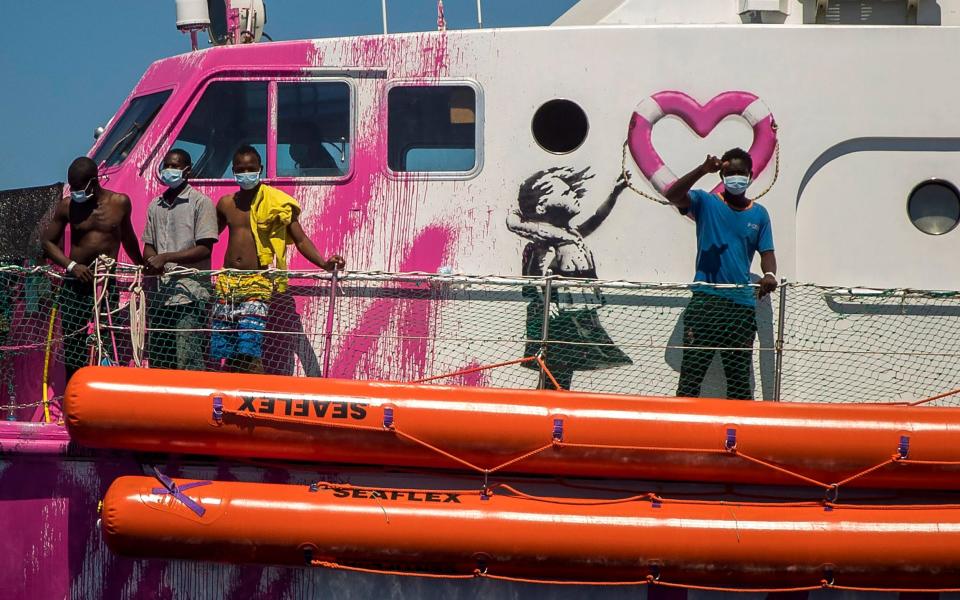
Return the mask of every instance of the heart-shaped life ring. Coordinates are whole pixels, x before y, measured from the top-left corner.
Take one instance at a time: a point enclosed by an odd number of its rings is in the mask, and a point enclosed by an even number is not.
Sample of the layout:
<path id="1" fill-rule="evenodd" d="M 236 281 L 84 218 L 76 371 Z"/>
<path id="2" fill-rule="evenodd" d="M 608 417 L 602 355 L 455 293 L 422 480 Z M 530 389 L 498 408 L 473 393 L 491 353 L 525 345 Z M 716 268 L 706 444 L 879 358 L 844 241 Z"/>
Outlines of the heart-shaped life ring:
<path id="1" fill-rule="evenodd" d="M 727 91 L 716 96 L 703 106 L 687 94 L 677 91 L 662 91 L 643 99 L 635 108 L 630 123 L 627 142 L 631 154 L 640 171 L 659 193 L 664 194 L 678 178 L 664 162 L 652 144 L 652 129 L 660 119 L 670 115 L 680 118 L 703 139 L 727 116 L 740 116 L 752 127 L 754 136 L 753 143 L 748 151 L 753 159 L 753 179 L 763 172 L 773 157 L 777 147 L 777 127 L 771 111 L 761 99 L 752 93 L 741 91 Z M 715 190 L 722 188 L 720 183 Z"/>

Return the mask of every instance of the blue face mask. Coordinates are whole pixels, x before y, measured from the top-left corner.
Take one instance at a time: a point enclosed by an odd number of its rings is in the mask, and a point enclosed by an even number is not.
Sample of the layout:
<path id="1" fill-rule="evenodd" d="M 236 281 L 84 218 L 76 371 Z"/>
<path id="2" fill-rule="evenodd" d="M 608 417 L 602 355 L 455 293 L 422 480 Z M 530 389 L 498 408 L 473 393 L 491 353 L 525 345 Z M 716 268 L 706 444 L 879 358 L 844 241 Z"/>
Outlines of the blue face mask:
<path id="1" fill-rule="evenodd" d="M 71 200 L 76 203 L 81 204 L 87 202 L 94 195 L 88 191 L 91 187 L 93 183 L 92 179 L 83 190 L 74 190 L 70 192 Z"/>
<path id="2" fill-rule="evenodd" d="M 743 194 L 747 189 L 750 183 L 750 177 L 743 175 L 732 175 L 723 177 L 723 182 L 726 192 L 732 195 L 738 196 Z"/>
<path id="3" fill-rule="evenodd" d="M 250 190 L 257 186 L 260 182 L 260 172 L 254 172 L 252 173 L 235 173 L 235 179 L 242 190 Z"/>
<path id="4" fill-rule="evenodd" d="M 171 188 L 178 188 L 184 181 L 183 170 L 179 169 L 167 168 L 169 169 L 163 169 L 160 173 L 160 178 L 163 184 Z"/>

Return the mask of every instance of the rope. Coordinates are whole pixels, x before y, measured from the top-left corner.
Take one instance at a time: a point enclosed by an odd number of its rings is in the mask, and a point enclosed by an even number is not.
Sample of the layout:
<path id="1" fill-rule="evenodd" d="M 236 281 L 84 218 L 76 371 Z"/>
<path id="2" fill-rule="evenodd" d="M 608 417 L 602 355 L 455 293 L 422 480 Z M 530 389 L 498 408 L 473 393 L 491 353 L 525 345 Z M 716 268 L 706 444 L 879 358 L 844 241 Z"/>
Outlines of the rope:
<path id="1" fill-rule="evenodd" d="M 796 472 L 752 456 L 741 453 L 735 447 L 730 449 L 731 453 L 756 464 L 761 465 L 832 492 L 835 494 L 839 487 L 850 482 L 863 477 L 890 464 L 901 461 L 899 454 L 837 482 L 830 484 L 819 481 Z"/>
<path id="2" fill-rule="evenodd" d="M 906 406 L 917 406 L 953 395 L 960 393 L 960 388 L 958 388 L 941 394 L 919 400 L 912 402 L 906 403 Z"/>
<path id="3" fill-rule="evenodd" d="M 37 402 L 21 403 L 0 405 L 0 411 L 12 411 L 20 409 L 41 407 L 45 405 L 42 400 Z M 49 400 L 50 403 L 55 403 L 58 401 L 62 401 L 63 396 L 52 396 Z"/>
<path id="4" fill-rule="evenodd" d="M 662 205 L 667 206 L 672 204 L 668 201 L 649 194 L 641 190 L 634 185 L 632 181 L 632 176 L 627 169 L 627 155 L 629 147 L 629 140 L 624 141 L 622 148 L 621 175 L 629 189 L 630 189 L 642 197 L 650 200 Z"/>
<path id="5" fill-rule="evenodd" d="M 395 487 L 382 487 L 358 486 L 346 483 L 336 483 L 325 481 L 319 481 L 311 484 L 318 489 L 341 490 L 351 491 L 355 489 L 362 490 L 406 493 L 409 492 L 428 492 L 444 494 L 475 495 L 480 496 L 480 495 L 492 493 L 493 489 L 503 486 L 499 484 L 483 490 L 471 489 L 434 489 Z"/>
<path id="6" fill-rule="evenodd" d="M 465 375 L 501 367 L 533 361 L 536 361 L 541 369 L 551 382 L 555 389 L 559 390 L 563 389 L 558 382 L 539 354 L 537 355 L 489 365 L 485 365 L 457 371 L 426 378 L 414 380 L 410 382 L 415 384 L 428 382 L 452 377 Z M 496 341 L 509 341 L 507 340 L 493 340 Z M 467 341 L 477 341 L 475 340 L 464 340 Z M 540 341 L 538 340 L 527 340 L 530 341 Z"/>
<path id="7" fill-rule="evenodd" d="M 138 267 L 134 276 L 134 280 L 129 287 L 130 296 L 128 306 L 130 317 L 130 335 L 132 351 L 132 360 L 137 367 L 143 367 L 143 356 L 146 338 L 146 300 L 142 282 L 142 268 Z"/>
<path id="8" fill-rule="evenodd" d="M 111 309 L 109 303 L 108 293 L 109 289 L 107 273 L 118 264 L 115 260 L 102 254 L 94 263 L 94 333 L 97 344 L 98 355 L 97 359 L 98 363 L 103 362 L 103 343 L 101 335 L 100 314 L 101 306 L 105 305 L 108 324 L 110 328 L 110 335 L 114 358 L 113 364 L 118 365 L 120 361 L 116 338 L 113 328 Z M 102 265 L 104 272 L 99 271 Z"/>
<path id="9" fill-rule="evenodd" d="M 937 466 L 956 466 L 960 465 L 960 461 L 947 461 L 925 460 L 921 460 L 901 459 L 897 461 L 906 464 L 922 465 Z"/>
<path id="10" fill-rule="evenodd" d="M 727 454 L 730 452 L 724 449 L 704 448 L 687 448 L 665 447 L 641 446 L 593 444 L 574 443 L 558 441 L 555 445 L 562 447 L 613 450 L 644 451 L 657 451 L 687 453 L 722 454 Z"/>
<path id="11" fill-rule="evenodd" d="M 490 474 L 508 466 L 542 452 L 554 446 L 553 442 L 546 444 L 496 466 L 489 468 L 480 467 L 470 462 L 431 444 L 412 435 L 394 428 L 390 430 L 394 432 L 399 436 L 423 446 L 439 454 L 482 474 Z"/>
<path id="12" fill-rule="evenodd" d="M 819 508 L 826 507 L 847 510 L 929 510 L 933 508 L 940 510 L 960 510 L 960 504 L 902 504 L 894 505 L 872 504 L 844 504 L 822 501 L 780 501 L 774 502 L 709 500 L 663 497 L 654 492 L 643 492 L 624 497 L 605 499 L 563 498 L 543 496 L 522 491 L 507 483 L 497 483 L 478 489 L 447 489 L 392 487 L 376 487 L 324 481 L 317 481 L 311 485 L 317 489 L 334 490 L 361 490 L 408 493 L 426 492 L 467 495 L 494 495 L 497 490 L 504 490 L 512 497 L 524 500 L 542 503 L 575 506 L 594 506 L 642 502 L 694 506 L 719 506 L 765 508 Z"/>
<path id="13" fill-rule="evenodd" d="M 536 360 L 536 357 L 524 357 L 524 358 L 498 363 L 465 369 L 440 375 L 410 381 L 409 383 L 417 384 L 422 383 L 480 372 L 491 369 L 523 363 Z"/>
<path id="14" fill-rule="evenodd" d="M 766 461 L 738 452 L 736 452 L 736 455 L 748 461 L 771 469 L 819 487 L 826 489 L 829 489 L 833 486 L 819 481 Z"/>
<path id="15" fill-rule="evenodd" d="M 558 382 L 549 369 L 546 365 L 541 355 L 539 354 L 534 357 L 543 373 L 546 375 L 554 387 L 555 390 L 563 390 L 562 386 Z"/>
<path id="16" fill-rule="evenodd" d="M 493 574 L 486 569 L 475 568 L 471 574 L 453 574 L 418 572 L 351 566 L 327 560 L 313 559 L 309 564 L 314 567 L 370 574 L 450 580 L 486 579 L 517 583 L 541 584 L 571 586 L 619 587 L 638 586 L 654 586 L 701 591 L 744 593 L 775 593 L 806 592 L 824 589 L 843 591 L 905 593 L 944 593 L 960 591 L 960 588 L 881 588 L 840 585 L 822 578 L 814 585 L 783 587 L 742 587 L 701 585 L 664 581 L 653 575 L 647 575 L 644 579 L 638 580 L 609 581 L 585 580 L 558 580 L 542 578 L 527 578 Z"/>
<path id="17" fill-rule="evenodd" d="M 414 435 L 403 431 L 394 424 L 384 427 L 325 421 L 305 421 L 295 418 L 244 412 L 225 408 L 224 415 L 250 421 L 262 421 L 288 424 L 303 427 L 322 427 L 381 432 L 392 432 L 397 436 L 427 449 L 482 475 L 487 476 L 550 449 L 574 448 L 644 452 L 664 452 L 718 454 L 729 454 L 820 488 L 827 492 L 825 503 L 831 503 L 836 500 L 840 487 L 894 463 L 954 466 L 960 463 L 952 461 L 915 461 L 904 459 L 896 454 L 872 466 L 833 483 L 826 483 L 768 461 L 741 452 L 734 446 L 728 449 L 594 444 L 590 443 L 571 443 L 551 438 L 549 442 L 497 465 L 485 468 L 475 464 Z M 536 360 L 555 386 L 561 389 L 539 355 L 465 370 L 420 380 L 414 383 L 439 379 L 461 374 Z M 520 495 L 524 494 L 513 488 L 508 488 Z"/>
<path id="18" fill-rule="evenodd" d="M 590 500 L 582 499 L 563 499 L 539 496 L 523 492 L 508 484 L 499 484 L 494 487 L 506 490 L 517 497 L 527 500 L 552 504 L 579 506 L 594 506 L 629 503 L 640 501 L 660 501 L 661 499 L 653 493 L 646 493 L 622 498 Z"/>
<path id="19" fill-rule="evenodd" d="M 896 456 L 889 459 L 869 468 L 848 477 L 832 485 L 838 487 L 856 479 L 860 478 L 879 469 L 896 462 L 900 459 Z"/>

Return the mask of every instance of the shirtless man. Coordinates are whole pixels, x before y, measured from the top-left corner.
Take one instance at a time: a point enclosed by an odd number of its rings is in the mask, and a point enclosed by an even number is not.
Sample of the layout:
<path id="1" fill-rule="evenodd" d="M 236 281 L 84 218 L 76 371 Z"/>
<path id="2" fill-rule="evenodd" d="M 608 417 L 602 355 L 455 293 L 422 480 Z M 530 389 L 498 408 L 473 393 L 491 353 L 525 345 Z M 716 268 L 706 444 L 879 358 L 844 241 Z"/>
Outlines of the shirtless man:
<path id="1" fill-rule="evenodd" d="M 143 260 L 131 221 L 131 202 L 128 196 L 100 187 L 97 166 L 89 157 L 79 157 L 72 162 L 68 170 L 68 182 L 71 190 L 70 197 L 62 199 L 55 207 L 52 219 L 43 234 L 43 250 L 48 259 L 66 269 L 67 275 L 64 281 L 59 302 L 64 348 L 64 359 L 67 381 L 71 378 L 74 372 L 87 363 L 85 354 L 87 329 L 93 310 L 93 273 L 90 267 L 98 256 L 103 255 L 116 259 L 121 243 L 128 255 L 137 264 L 142 264 Z M 61 249 L 63 235 L 69 224 L 71 235 L 69 257 Z M 111 299 L 112 306 L 116 307 L 116 296 Z"/>
<path id="2" fill-rule="evenodd" d="M 286 245 L 292 243 L 306 259 L 318 267 L 330 271 L 344 268 L 344 259 L 336 254 L 325 260 L 304 232 L 298 221 L 300 207 L 293 198 L 276 189 L 261 183 L 262 163 L 260 155 L 253 147 L 244 146 L 237 150 L 233 158 L 233 172 L 241 189 L 218 200 L 217 213 L 219 232 L 229 227 L 229 239 L 224 261 L 225 268 L 259 272 L 273 266 L 281 270 L 286 270 Z M 231 371 L 263 373 L 262 348 L 269 302 L 274 293 L 286 291 L 286 279 L 282 276 L 271 277 L 258 273 L 226 273 L 219 276 L 217 282 L 217 303 L 214 307 L 211 358 L 224 362 L 226 369 Z M 251 227 L 251 221 L 257 222 L 256 232 Z"/>

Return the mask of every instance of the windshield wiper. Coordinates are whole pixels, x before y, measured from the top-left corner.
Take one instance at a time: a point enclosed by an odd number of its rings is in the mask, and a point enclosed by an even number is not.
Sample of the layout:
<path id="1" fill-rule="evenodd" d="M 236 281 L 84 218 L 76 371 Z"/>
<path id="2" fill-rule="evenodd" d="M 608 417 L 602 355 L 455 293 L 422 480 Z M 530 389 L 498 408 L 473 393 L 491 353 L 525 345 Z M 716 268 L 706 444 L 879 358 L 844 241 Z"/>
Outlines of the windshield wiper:
<path id="1" fill-rule="evenodd" d="M 142 126 L 138 123 L 134 122 L 130 129 L 113 145 L 107 155 L 107 164 L 112 163 L 112 159 L 121 145 L 141 130 Z M 124 148 L 126 151 L 128 148 Z"/>
<path id="2" fill-rule="evenodd" d="M 135 121 L 130 128 L 111 148 L 107 156 L 106 161 L 107 165 L 114 164 L 113 158 L 117 152 L 121 153 L 128 151 L 139 138 L 138 134 L 144 130 L 153 120 L 163 106 L 162 104 L 154 109 L 147 117 L 142 124 Z M 121 149 L 121 145 L 131 140 L 133 141 Z"/>

